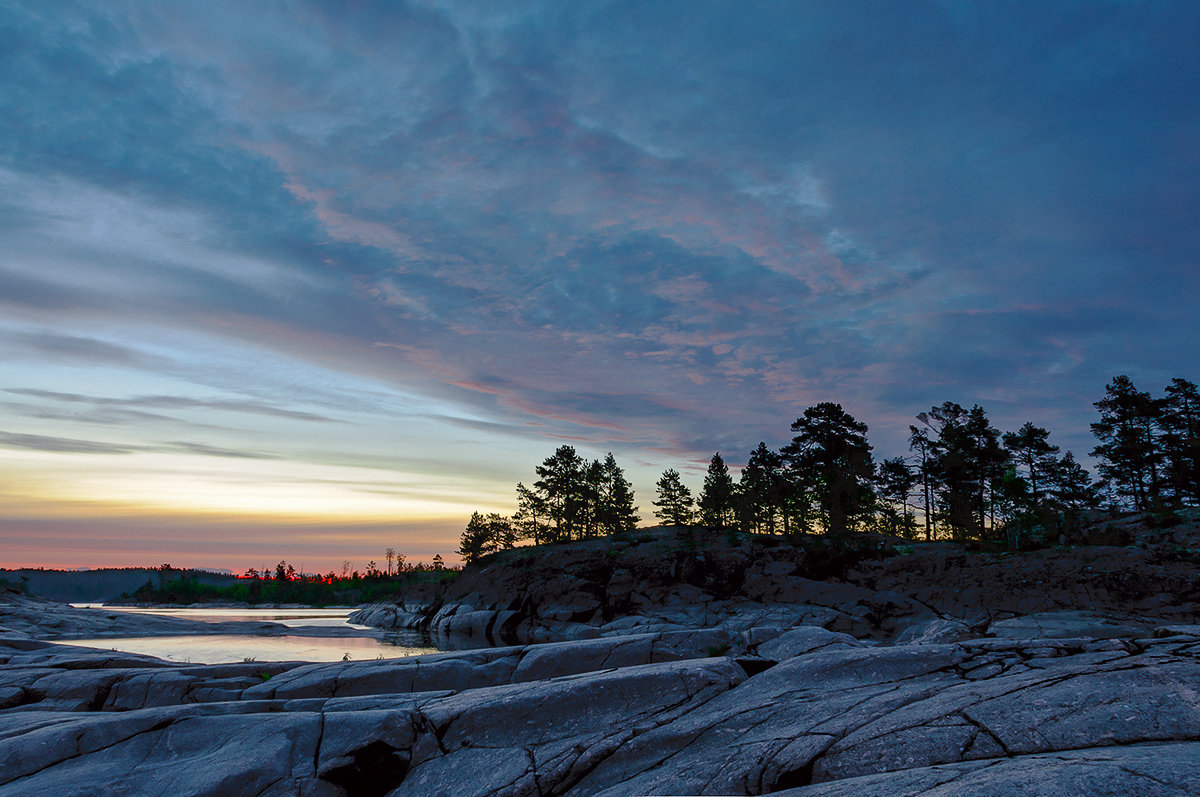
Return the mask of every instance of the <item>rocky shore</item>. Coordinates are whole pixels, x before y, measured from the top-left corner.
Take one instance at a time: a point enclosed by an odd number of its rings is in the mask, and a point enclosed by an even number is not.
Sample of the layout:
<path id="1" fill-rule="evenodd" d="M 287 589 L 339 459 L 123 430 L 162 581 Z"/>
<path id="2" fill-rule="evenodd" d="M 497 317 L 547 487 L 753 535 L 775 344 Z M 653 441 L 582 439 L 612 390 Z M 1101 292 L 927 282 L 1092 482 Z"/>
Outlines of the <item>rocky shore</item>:
<path id="1" fill-rule="evenodd" d="M 0 794 L 262 794 L 266 795 L 709 794 L 1194 794 L 1200 792 L 1200 626 L 1174 626 L 1141 637 L 1102 639 L 985 638 L 949 644 L 878 646 L 817 627 L 734 635 L 718 630 L 629 635 L 602 639 L 444 653 L 407 659 L 329 664 L 268 663 L 192 666 L 24 639 L 0 639 Z"/>
<path id="2" fill-rule="evenodd" d="M 540 562 L 517 550 L 464 575 L 452 589 L 362 611 L 380 625 L 417 623 L 475 645 L 502 637 L 550 639 L 390 660 L 312 664 L 293 662 L 190 666 L 10 635 L 0 638 L 0 794 L 527 795 L 746 794 L 827 795 L 1083 794 L 1171 795 L 1200 794 L 1200 625 L 1196 624 L 1197 565 L 1186 546 L 1075 549 L 1006 556 L 933 546 L 880 555 L 741 543 L 693 548 L 688 535 L 669 530 L 637 539 L 542 550 Z"/>
<path id="3" fill-rule="evenodd" d="M 426 628 L 443 647 L 582 639 L 656 631 L 721 628 L 737 633 L 760 627 L 818 626 L 880 643 L 947 642 L 999 634 L 1026 627 L 1054 636 L 1133 636 L 1159 624 L 1200 622 L 1200 524 L 1159 530 L 1132 523 L 1105 523 L 1091 533 L 1136 543 L 1124 546 L 1086 545 L 1019 553 L 973 551 L 953 543 L 915 543 L 867 534 L 837 543 L 818 538 L 803 546 L 784 545 L 778 538 L 737 538 L 687 529 L 661 528 L 618 539 L 601 539 L 535 549 L 514 549 L 493 556 L 446 587 L 419 591 L 396 602 L 365 607 L 349 617 L 352 622 L 383 628 Z"/>
<path id="4" fill-rule="evenodd" d="M 285 635 L 334 637 L 343 636 L 386 636 L 385 632 L 334 626 L 312 626 L 294 627 L 279 623 L 262 621 L 235 621 L 207 622 L 184 618 L 124 611 L 104 607 L 84 608 L 9 591 L 0 591 L 0 637 L 41 639 L 98 638 L 108 637 L 239 634 L 273 636 Z"/>

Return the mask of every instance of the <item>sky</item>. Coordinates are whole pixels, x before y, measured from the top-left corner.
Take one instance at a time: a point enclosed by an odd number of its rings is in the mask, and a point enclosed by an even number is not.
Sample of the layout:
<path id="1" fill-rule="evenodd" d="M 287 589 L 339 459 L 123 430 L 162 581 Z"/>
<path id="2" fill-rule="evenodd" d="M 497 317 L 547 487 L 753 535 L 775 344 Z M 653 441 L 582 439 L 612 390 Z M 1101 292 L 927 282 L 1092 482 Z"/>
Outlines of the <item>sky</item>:
<path id="1" fill-rule="evenodd" d="M 1157 395 L 1172 377 L 1199 379 L 1200 223 L 1200 5 L 1192 2 L 442 2 L 0 2 L 0 566 L 173 565 L 242 568 L 286 560 L 309 570 L 360 566 L 392 547 L 414 560 L 451 555 L 472 510 L 512 512 L 514 486 L 563 443 L 592 458 L 612 451 L 631 479 L 647 523 L 657 474 L 674 466 L 696 490 L 713 451 L 737 467 L 760 440 L 778 447 L 806 406 L 834 400 L 868 425 L 877 458 L 901 455 L 912 416 L 946 400 L 982 405 L 1001 430 L 1032 420 L 1086 460 L 1095 402 L 1116 373 Z"/>

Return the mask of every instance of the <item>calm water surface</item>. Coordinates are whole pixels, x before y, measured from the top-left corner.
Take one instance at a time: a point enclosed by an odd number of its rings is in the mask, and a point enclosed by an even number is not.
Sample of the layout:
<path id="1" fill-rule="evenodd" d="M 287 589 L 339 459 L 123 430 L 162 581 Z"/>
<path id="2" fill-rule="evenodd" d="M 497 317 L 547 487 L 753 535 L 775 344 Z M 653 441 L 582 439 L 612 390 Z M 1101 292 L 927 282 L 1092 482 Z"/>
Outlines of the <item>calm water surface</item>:
<path id="1" fill-rule="evenodd" d="M 437 652 L 419 631 L 399 631 L 381 639 L 368 636 L 310 637 L 295 635 L 276 636 L 239 634 L 109 637 L 85 639 L 55 640 L 61 643 L 149 655 L 181 663 L 222 663 L 247 661 L 329 661 L 395 658 Z M 247 621 L 274 622 L 295 628 L 336 626 L 364 630 L 368 627 L 346 623 L 346 618 L 354 609 L 149 608 L 104 606 L 104 610 L 178 617 L 205 622 Z M 82 608 L 99 608 L 101 604 L 72 604 Z"/>

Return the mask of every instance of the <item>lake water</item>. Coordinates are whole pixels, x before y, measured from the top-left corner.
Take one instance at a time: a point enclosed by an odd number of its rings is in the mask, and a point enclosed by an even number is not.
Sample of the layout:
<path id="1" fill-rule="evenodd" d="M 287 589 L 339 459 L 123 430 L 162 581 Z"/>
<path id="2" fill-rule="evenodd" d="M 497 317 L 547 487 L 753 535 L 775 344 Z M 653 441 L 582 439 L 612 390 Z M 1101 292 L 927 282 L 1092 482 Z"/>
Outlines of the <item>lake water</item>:
<path id="1" fill-rule="evenodd" d="M 419 631 L 398 631 L 381 638 L 363 635 L 330 636 L 222 634 L 93 638 L 55 640 L 60 643 L 149 655 L 180 663 L 222 663 L 247 661 L 309 661 L 313 662 L 396 658 L 438 652 Z M 104 606 L 104 610 L 177 617 L 206 622 L 246 621 L 275 622 L 300 630 L 307 627 L 338 627 L 366 631 L 368 627 L 345 623 L 353 609 L 150 608 Z M 100 608 L 101 604 L 72 604 L 82 608 Z"/>

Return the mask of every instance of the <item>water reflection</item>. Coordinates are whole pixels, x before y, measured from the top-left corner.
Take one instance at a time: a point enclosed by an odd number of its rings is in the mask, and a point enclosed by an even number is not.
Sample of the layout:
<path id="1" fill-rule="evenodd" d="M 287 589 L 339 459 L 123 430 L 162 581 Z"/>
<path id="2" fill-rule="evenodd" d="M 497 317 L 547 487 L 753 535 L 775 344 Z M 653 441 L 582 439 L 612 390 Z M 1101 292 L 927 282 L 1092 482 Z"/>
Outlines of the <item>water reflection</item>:
<path id="1" fill-rule="evenodd" d="M 356 609 L 347 607 L 332 608 L 256 608 L 188 607 L 184 608 L 168 607 L 139 607 L 113 606 L 100 603 L 73 603 L 72 606 L 79 608 L 101 608 L 106 611 L 174 617 L 205 622 L 248 621 L 268 621 L 290 626 L 343 626 L 362 629 L 367 627 L 347 623 L 346 618 Z"/>
<path id="2" fill-rule="evenodd" d="M 305 661 L 318 662 L 398 658 L 436 652 L 435 648 L 424 645 L 418 633 L 407 639 L 400 637 L 383 640 L 366 637 L 337 637 L 267 636 L 218 634 L 177 636 L 105 638 L 59 640 L 60 643 L 155 656 L 172 662 L 205 664 L 253 661 Z"/>
<path id="3" fill-rule="evenodd" d="M 382 637 L 356 635 L 313 637 L 298 635 L 219 634 L 125 637 L 56 640 L 60 643 L 148 655 L 175 662 L 204 664 L 255 661 L 302 661 L 321 662 L 347 660 L 388 659 L 438 652 L 420 631 L 399 631 Z M 345 619 L 354 609 L 291 609 L 114 607 L 105 605 L 104 610 L 178 617 L 205 622 L 221 622 L 237 620 L 278 622 L 301 631 L 307 627 L 338 627 L 363 630 L 367 627 L 347 624 Z M 73 604 L 79 607 L 98 608 L 101 604 Z"/>

